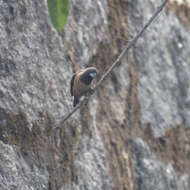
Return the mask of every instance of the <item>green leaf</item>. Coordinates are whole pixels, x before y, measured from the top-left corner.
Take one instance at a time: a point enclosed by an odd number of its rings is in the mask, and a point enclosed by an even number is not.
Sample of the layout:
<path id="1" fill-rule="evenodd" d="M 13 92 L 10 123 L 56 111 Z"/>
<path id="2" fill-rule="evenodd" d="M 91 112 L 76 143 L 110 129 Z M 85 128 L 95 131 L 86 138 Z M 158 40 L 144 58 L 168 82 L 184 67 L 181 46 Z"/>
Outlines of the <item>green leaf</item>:
<path id="1" fill-rule="evenodd" d="M 67 22 L 67 20 L 69 12 L 69 0 L 48 0 L 48 7 L 50 16 L 53 24 L 55 28 L 59 31 L 61 31 L 64 27 Z"/>

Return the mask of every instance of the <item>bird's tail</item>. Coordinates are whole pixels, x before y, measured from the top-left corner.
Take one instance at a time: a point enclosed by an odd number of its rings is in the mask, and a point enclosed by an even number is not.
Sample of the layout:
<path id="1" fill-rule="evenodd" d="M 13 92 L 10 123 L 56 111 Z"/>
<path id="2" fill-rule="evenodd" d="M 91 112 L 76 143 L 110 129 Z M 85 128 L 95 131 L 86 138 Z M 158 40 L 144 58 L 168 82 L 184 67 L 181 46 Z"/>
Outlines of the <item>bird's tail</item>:
<path id="1" fill-rule="evenodd" d="M 73 107 L 74 107 L 79 103 L 79 99 L 75 97 L 74 98 Z"/>

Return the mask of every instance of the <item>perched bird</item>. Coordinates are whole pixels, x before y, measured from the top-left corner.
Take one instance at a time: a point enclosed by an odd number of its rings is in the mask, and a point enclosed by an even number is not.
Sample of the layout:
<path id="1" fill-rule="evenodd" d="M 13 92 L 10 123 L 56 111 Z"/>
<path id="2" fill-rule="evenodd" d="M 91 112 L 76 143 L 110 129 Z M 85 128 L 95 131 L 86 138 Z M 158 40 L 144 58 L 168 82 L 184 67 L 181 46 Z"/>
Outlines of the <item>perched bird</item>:
<path id="1" fill-rule="evenodd" d="M 87 68 L 82 70 L 74 74 L 71 80 L 70 87 L 71 96 L 74 96 L 74 100 L 73 104 L 74 108 L 79 102 L 80 97 L 84 95 L 86 92 L 90 91 L 92 92 L 93 90 L 91 88 L 92 80 L 96 77 L 97 73 L 97 69 L 94 67 L 89 67 Z"/>

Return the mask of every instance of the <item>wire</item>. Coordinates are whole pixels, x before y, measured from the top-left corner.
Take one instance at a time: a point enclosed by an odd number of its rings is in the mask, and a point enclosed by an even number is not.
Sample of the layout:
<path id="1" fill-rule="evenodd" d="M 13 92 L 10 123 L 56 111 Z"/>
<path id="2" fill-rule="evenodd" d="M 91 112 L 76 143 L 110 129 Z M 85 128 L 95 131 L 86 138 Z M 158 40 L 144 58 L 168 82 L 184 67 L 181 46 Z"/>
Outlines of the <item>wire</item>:
<path id="1" fill-rule="evenodd" d="M 140 31 L 125 47 L 121 53 L 116 60 L 103 75 L 96 85 L 95 86 L 93 90 L 96 91 L 102 83 L 106 78 L 112 71 L 121 60 L 126 53 L 134 46 L 137 41 L 142 35 L 144 32 L 151 24 L 158 15 L 162 10 L 165 6 L 168 1 L 169 0 L 165 0 L 157 9 L 156 11 L 144 26 Z M 83 101 L 82 101 L 70 112 L 65 116 L 62 118 L 60 123 L 58 127 L 57 125 L 54 129 L 60 128 L 66 120 L 70 118 L 79 108 L 87 104 L 92 94 L 88 93 Z"/>

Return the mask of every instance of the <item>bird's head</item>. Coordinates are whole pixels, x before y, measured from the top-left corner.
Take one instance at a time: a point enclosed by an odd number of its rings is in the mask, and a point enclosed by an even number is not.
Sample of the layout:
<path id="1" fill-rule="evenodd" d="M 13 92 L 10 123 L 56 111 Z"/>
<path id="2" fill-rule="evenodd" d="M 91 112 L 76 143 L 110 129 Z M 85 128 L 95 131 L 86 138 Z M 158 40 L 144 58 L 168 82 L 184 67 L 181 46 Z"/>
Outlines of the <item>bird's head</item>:
<path id="1" fill-rule="evenodd" d="M 85 69 L 82 74 L 80 78 L 81 82 L 86 83 L 84 84 L 89 85 L 92 81 L 97 75 L 97 69 L 94 67 L 89 67 Z"/>

